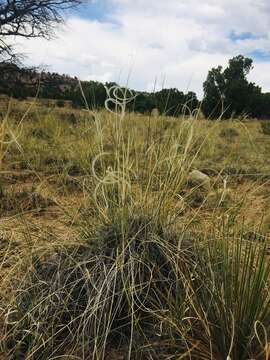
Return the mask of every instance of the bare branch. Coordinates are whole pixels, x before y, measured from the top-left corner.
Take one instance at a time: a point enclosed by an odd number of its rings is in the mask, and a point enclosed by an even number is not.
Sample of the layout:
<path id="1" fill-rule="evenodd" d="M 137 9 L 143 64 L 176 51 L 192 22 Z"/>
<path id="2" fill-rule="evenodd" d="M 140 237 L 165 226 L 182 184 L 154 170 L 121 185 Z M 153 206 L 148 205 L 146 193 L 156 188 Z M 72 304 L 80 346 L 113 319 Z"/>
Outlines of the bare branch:
<path id="1" fill-rule="evenodd" d="M 7 44 L 6 39 L 12 36 L 16 36 L 30 38 L 42 37 L 43 38 L 49 39 L 53 36 L 56 26 L 63 22 L 63 11 L 68 10 L 86 1 L 84 0 L 0 0 L 0 58 L 6 56 L 16 56 L 13 52 L 13 47 Z"/>

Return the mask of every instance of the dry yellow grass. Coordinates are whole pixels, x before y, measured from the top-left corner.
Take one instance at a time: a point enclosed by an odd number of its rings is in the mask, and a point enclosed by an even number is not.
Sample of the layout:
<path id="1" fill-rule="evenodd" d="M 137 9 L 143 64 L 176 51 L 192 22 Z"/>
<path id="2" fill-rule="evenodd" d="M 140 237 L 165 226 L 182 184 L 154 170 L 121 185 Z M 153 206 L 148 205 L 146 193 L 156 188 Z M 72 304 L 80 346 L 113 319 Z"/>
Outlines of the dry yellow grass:
<path id="1" fill-rule="evenodd" d="M 148 216 L 180 233 L 188 232 L 199 238 L 209 237 L 215 226 L 220 237 L 223 224 L 232 222 L 247 240 L 255 243 L 260 241 L 267 242 L 270 234 L 269 204 L 270 192 L 270 137 L 262 133 L 259 121 L 231 121 L 217 122 L 191 118 L 179 119 L 126 114 L 124 120 L 104 111 L 95 114 L 65 109 L 46 109 L 35 105 L 28 111 L 29 104 L 20 104 L 14 108 L 17 113 L 14 119 L 11 110 L 2 122 L 1 204 L 0 237 L 0 249 L 1 309 L 5 312 L 26 272 L 33 266 L 33 258 L 45 259 L 48 254 L 64 248 L 68 249 L 84 243 L 86 236 L 91 237 L 99 226 L 140 214 Z M 189 174 L 194 168 L 210 176 L 210 189 L 204 189 L 188 184 Z M 218 343 L 212 355 L 204 355 L 206 359 L 220 359 Z M 204 343 L 197 348 L 210 351 Z M 178 323 L 172 325 L 177 334 Z M 0 320 L 5 321 L 4 315 Z"/>

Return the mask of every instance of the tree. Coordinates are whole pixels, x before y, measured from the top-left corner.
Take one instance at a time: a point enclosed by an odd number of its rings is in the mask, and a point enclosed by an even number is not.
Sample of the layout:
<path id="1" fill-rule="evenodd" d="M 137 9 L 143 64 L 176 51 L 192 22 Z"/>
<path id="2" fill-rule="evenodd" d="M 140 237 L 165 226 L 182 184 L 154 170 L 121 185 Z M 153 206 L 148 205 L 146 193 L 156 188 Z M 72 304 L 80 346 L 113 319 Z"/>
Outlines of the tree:
<path id="1" fill-rule="evenodd" d="M 219 117 L 222 113 L 224 104 L 225 81 L 222 70 L 222 66 L 218 66 L 217 68 L 212 68 L 209 72 L 206 80 L 203 85 L 204 93 L 204 99 L 202 105 L 202 111 L 206 117 L 215 118 Z"/>
<path id="2" fill-rule="evenodd" d="M 209 71 L 207 78 L 203 85 L 204 91 L 204 100 L 202 105 L 202 109 L 206 117 L 213 118 L 221 117 L 228 118 L 234 115 L 239 115 L 245 113 L 253 113 L 254 99 L 261 95 L 261 90 L 255 84 L 248 82 L 247 77 L 252 68 L 252 59 L 239 55 L 229 60 L 229 65 L 225 70 L 220 65 L 218 68 L 214 68 Z"/>
<path id="3" fill-rule="evenodd" d="M 49 39 L 53 36 L 56 26 L 63 22 L 63 11 L 81 4 L 85 0 L 0 0 L 0 57 L 4 60 L 14 60 L 18 59 L 18 55 L 14 53 L 14 49 L 9 40 L 11 37 L 40 38 L 44 38 Z"/>
<path id="4" fill-rule="evenodd" d="M 75 108 L 88 107 L 93 110 L 97 110 L 103 108 L 107 97 L 106 89 L 102 83 L 95 81 L 81 81 L 79 85 L 77 78 L 73 78 L 67 75 L 61 75 L 43 71 L 40 73 L 35 68 L 27 69 L 16 64 L 10 63 L 0 63 L 0 93 L 20 99 L 26 97 L 35 97 L 38 91 L 39 98 L 60 100 L 59 104 L 64 100 L 70 101 Z M 195 93 L 191 91 L 185 94 L 175 88 L 170 89 L 164 89 L 155 93 L 141 92 L 130 89 L 127 92 L 136 95 L 135 99 L 127 104 L 126 110 L 130 112 L 136 112 L 146 114 L 150 114 L 155 107 L 165 115 L 172 116 L 178 116 L 191 113 L 199 107 L 199 102 Z M 107 88 L 116 87 L 117 83 L 112 82 L 104 84 Z M 107 105 L 112 109 L 116 108 L 113 101 Z M 126 90 L 125 88 L 121 88 L 123 94 Z M 110 96 L 114 98 L 114 93 Z M 121 97 L 121 93 L 117 94 Z"/>
<path id="5" fill-rule="evenodd" d="M 189 91 L 184 97 L 184 102 L 185 106 L 181 108 L 184 114 L 187 113 L 187 109 L 190 113 L 194 112 L 194 110 L 198 110 L 199 106 L 199 102 L 197 98 L 197 96 L 195 92 Z"/>
<path id="6" fill-rule="evenodd" d="M 227 81 L 236 81 L 234 80 L 242 81 L 246 81 L 246 77 L 253 68 L 252 63 L 253 65 L 253 60 L 249 58 L 245 58 L 244 56 L 240 55 L 237 56 L 229 60 L 229 65 L 224 71 L 224 76 Z"/>
<path id="7" fill-rule="evenodd" d="M 134 111 L 136 112 L 150 114 L 151 112 L 155 107 L 155 102 L 153 96 L 150 94 L 145 92 L 141 92 L 139 93 L 138 93 L 134 101 L 134 102 L 129 104 L 129 109 Z"/>
<path id="8" fill-rule="evenodd" d="M 185 113 L 193 111 L 194 109 L 198 107 L 198 101 L 195 92 L 188 92 L 186 95 L 181 91 L 175 88 L 169 89 L 163 89 L 154 94 L 154 96 L 156 103 L 156 107 L 161 114 L 165 114 L 169 116 L 173 116 L 177 117 Z"/>
<path id="9" fill-rule="evenodd" d="M 224 70 L 225 86 L 225 101 L 227 108 L 224 113 L 225 117 L 229 117 L 233 114 L 239 115 L 242 113 L 249 113 L 251 109 L 250 108 L 251 98 L 252 100 L 255 85 L 247 81 L 247 76 L 252 69 L 252 59 L 243 57 L 244 56 L 240 55 L 229 60 L 229 66 Z"/>

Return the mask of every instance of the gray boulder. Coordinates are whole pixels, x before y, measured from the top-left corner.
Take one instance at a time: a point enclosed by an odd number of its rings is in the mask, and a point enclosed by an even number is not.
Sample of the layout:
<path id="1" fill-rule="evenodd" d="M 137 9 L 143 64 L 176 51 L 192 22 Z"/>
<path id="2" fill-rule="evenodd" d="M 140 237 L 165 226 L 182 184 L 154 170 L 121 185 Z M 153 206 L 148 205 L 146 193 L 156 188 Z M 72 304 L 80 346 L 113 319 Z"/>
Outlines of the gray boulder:
<path id="1" fill-rule="evenodd" d="M 203 173 L 198 170 L 193 170 L 193 171 L 189 173 L 188 179 L 188 183 L 192 186 L 200 187 L 201 188 L 205 190 L 210 190 L 211 184 L 211 180 L 209 176 Z"/>

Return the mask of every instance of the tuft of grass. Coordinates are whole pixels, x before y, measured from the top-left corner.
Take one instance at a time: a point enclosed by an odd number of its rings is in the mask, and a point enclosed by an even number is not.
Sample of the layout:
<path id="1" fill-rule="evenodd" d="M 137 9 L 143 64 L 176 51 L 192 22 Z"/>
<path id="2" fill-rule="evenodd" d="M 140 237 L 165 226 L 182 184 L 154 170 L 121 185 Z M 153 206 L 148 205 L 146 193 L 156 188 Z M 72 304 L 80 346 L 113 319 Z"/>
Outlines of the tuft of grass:
<path id="1" fill-rule="evenodd" d="M 270 125 L 268 121 L 263 121 L 265 122 L 261 122 L 261 129 L 263 134 L 266 135 L 270 135 Z"/>
<path id="2" fill-rule="evenodd" d="M 239 132 L 234 128 L 225 128 L 221 130 L 219 134 L 220 137 L 223 138 L 228 141 L 235 141 L 236 138 L 239 137 Z"/>
<path id="3" fill-rule="evenodd" d="M 267 258 L 266 245 L 244 240 L 241 229 L 234 229 L 228 222 L 213 229 L 211 238 L 195 238 L 188 234 L 167 232 L 161 224 L 157 224 L 147 217 L 135 217 L 102 226 L 95 236 L 82 245 L 63 249 L 46 257 L 33 259 L 33 264 L 19 288 L 7 315 L 4 343 L 6 353 L 11 358 L 28 358 L 43 359 L 66 354 L 67 348 L 70 355 L 82 354 L 83 358 L 103 358 L 114 349 L 118 349 L 132 359 L 143 358 L 150 359 L 189 357 L 193 359 L 264 359 L 268 357 L 269 345 L 266 336 L 270 329 L 270 298 L 268 289 L 270 264 Z"/>
<path id="4" fill-rule="evenodd" d="M 270 329 L 270 298 L 268 289 L 270 265 L 267 255 L 266 244 L 260 245 L 244 240 L 242 231 L 233 234 L 231 227 L 225 224 L 221 235 L 219 228 L 213 235 L 213 239 L 207 241 L 205 245 L 206 251 L 197 253 L 197 262 L 196 267 L 186 280 L 186 289 L 188 298 L 187 313 L 184 319 L 176 316 L 177 308 L 173 308 L 169 322 L 173 325 L 179 336 L 185 339 L 187 347 L 192 359 L 260 359 L 267 359 L 269 355 L 269 340 L 266 335 Z"/>
<path id="5" fill-rule="evenodd" d="M 34 211 L 41 212 L 50 206 L 55 205 L 55 203 L 52 199 L 46 198 L 36 191 L 32 191 L 22 190 L 23 191 L 9 193 L 5 192 L 2 197 L 0 208 L 1 213 L 17 214 L 21 212 L 28 211 Z"/>
<path id="6" fill-rule="evenodd" d="M 167 297 L 179 291 L 180 284 L 176 276 L 175 252 L 177 248 L 178 263 L 185 268 L 193 263 L 190 254 L 192 243 L 187 241 L 181 241 L 181 246 L 175 235 L 166 233 L 162 226 L 152 223 L 151 219 L 141 217 L 130 219 L 125 223 L 109 224 L 98 231 L 94 240 L 97 247 L 85 245 L 50 255 L 43 259 L 38 258 L 33 260 L 33 267 L 27 274 L 17 293 L 7 321 L 5 341 L 6 352 L 12 358 L 18 357 L 43 359 L 64 354 L 68 347 L 75 351 L 81 351 L 86 357 L 103 358 L 108 349 L 116 349 L 120 347 L 134 357 L 141 352 L 148 356 L 158 356 L 152 343 L 158 341 L 159 337 L 153 329 L 157 324 L 156 312 L 166 311 L 166 305 L 170 301 Z"/>

